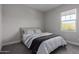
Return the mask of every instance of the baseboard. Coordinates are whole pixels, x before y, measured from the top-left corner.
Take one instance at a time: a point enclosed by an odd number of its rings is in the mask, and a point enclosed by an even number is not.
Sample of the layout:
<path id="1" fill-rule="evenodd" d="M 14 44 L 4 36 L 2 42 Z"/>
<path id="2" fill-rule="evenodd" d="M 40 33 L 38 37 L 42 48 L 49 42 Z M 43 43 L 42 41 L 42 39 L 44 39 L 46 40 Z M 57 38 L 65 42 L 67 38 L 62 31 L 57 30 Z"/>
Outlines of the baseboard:
<path id="1" fill-rule="evenodd" d="M 74 44 L 73 45 L 79 46 L 79 43 L 70 41 L 66 41 L 70 44 Z"/>
<path id="2" fill-rule="evenodd" d="M 18 41 L 9 42 L 1 45 L 3 46 L 13 44 L 21 42 L 21 40 L 16 40 Z M 79 46 L 79 43 L 74 42 L 67 40 L 68 43 L 71 44 L 78 46 Z"/>
<path id="3" fill-rule="evenodd" d="M 4 44 L 2 44 L 2 46 L 9 45 L 21 42 L 21 40 L 16 40 L 18 41 L 8 42 Z"/>

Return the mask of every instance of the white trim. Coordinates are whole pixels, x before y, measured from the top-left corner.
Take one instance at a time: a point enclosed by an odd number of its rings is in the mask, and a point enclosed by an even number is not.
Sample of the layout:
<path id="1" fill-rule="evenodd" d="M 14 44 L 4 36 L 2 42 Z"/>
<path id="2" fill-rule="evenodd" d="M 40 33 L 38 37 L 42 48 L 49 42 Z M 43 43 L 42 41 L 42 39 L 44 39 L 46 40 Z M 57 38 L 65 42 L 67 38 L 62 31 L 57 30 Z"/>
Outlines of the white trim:
<path id="1" fill-rule="evenodd" d="M 18 41 L 8 42 L 4 44 L 1 45 L 3 46 L 13 44 L 21 42 L 21 40 L 16 40 Z"/>
<path id="2" fill-rule="evenodd" d="M 13 44 L 21 42 L 21 40 L 16 41 L 10 42 L 3 44 L 1 45 L 3 46 Z M 78 46 L 79 46 L 79 43 L 75 42 L 74 42 L 67 40 L 68 43 L 71 44 Z"/>
<path id="3" fill-rule="evenodd" d="M 79 46 L 79 43 L 70 41 L 66 41 L 69 43 L 74 45 Z"/>

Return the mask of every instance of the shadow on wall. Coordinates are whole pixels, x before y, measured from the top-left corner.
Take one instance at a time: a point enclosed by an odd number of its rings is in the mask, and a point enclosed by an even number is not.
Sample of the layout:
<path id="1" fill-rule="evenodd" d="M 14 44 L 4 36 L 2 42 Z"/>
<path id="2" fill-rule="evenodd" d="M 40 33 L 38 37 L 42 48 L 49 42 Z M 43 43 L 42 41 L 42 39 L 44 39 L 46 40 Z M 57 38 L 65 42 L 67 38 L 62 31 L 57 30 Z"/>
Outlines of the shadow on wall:
<path id="1" fill-rule="evenodd" d="M 19 31 L 12 35 L 10 35 L 12 36 L 2 41 L 3 44 L 1 45 L 6 45 L 18 42 L 20 42 L 22 38 L 21 39 L 21 35 L 20 30 Z"/>

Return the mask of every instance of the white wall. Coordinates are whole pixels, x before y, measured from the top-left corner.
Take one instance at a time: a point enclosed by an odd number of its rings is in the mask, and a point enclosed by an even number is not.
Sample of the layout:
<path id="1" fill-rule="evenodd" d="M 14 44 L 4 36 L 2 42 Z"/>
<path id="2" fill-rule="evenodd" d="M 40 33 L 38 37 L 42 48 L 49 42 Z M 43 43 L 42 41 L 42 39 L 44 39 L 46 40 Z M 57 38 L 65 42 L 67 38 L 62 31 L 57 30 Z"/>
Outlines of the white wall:
<path id="1" fill-rule="evenodd" d="M 45 23 L 46 27 L 45 25 L 46 31 L 47 31 L 55 33 L 63 36 L 65 39 L 66 40 L 79 44 L 79 5 L 75 4 L 71 5 L 72 4 L 68 5 L 62 5 L 52 10 L 47 12 L 45 16 L 45 21 L 46 19 Z M 60 16 L 61 12 L 73 9 L 76 8 L 77 10 L 77 28 L 76 32 L 64 32 L 60 30 L 61 26 L 60 28 L 61 21 L 60 17 L 62 16 Z"/>
<path id="2" fill-rule="evenodd" d="M 39 11 L 26 7 L 28 6 L 22 5 L 3 5 L 2 8 L 3 6 L 2 10 L 3 14 L 2 13 L 3 19 L 2 21 L 3 25 L 3 45 L 7 44 L 7 43 L 16 41 L 20 40 L 20 36 L 19 29 L 21 27 L 39 27 L 43 29 L 43 22 L 42 24 L 43 20 L 43 14 Z"/>
<path id="3" fill-rule="evenodd" d="M 2 5 L 0 3 L 0 49 L 1 51 L 1 47 L 2 43 L 1 45 L 2 37 L 2 33 L 1 35 L 2 29 L 1 31 L 2 27 L 2 22 L 1 24 L 2 18 Z"/>
<path id="4" fill-rule="evenodd" d="M 46 31 L 55 33 L 61 35 L 66 39 L 64 40 L 68 40 L 74 42 L 79 43 L 79 36 L 78 38 L 79 34 L 79 19 L 78 21 L 79 17 L 78 18 L 79 14 L 79 5 L 75 4 L 77 5 L 73 4 L 75 5 L 62 5 L 49 11 L 45 13 L 44 14 L 39 11 L 26 7 L 28 6 L 22 5 L 2 5 L 2 19 L 3 33 L 2 31 L 3 35 L 2 34 L 3 38 L 3 43 L 2 41 L 3 45 L 4 45 L 10 42 L 12 42 L 20 40 L 20 36 L 19 29 L 21 27 L 41 27 L 43 30 L 45 25 L 45 27 Z M 61 25 L 60 20 L 61 22 L 60 17 L 60 13 L 64 11 L 74 9 L 72 8 L 77 8 L 77 31 L 75 32 L 64 32 L 60 30 L 60 23 Z"/>

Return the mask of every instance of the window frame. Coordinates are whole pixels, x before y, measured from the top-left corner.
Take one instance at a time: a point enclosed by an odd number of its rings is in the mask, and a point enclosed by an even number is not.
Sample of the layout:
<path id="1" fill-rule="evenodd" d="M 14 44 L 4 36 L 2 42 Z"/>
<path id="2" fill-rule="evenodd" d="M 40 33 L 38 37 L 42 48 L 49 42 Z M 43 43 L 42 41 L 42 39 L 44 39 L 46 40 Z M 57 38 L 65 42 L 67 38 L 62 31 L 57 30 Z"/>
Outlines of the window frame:
<path id="1" fill-rule="evenodd" d="M 68 32 L 76 32 L 77 30 L 77 24 L 76 26 L 77 22 L 76 24 L 77 16 L 77 9 L 75 7 L 74 11 L 75 9 L 74 13 L 70 14 L 64 15 L 62 15 L 62 13 L 65 13 L 70 11 L 73 10 L 73 9 L 65 11 L 61 13 L 61 27 L 61 31 Z M 69 30 L 64 28 L 63 26 L 63 22 L 65 24 L 64 22 L 68 20 L 65 20 L 66 19 L 66 15 L 67 16 L 70 15 L 70 20 L 74 22 L 75 24 L 74 23 L 75 28 L 72 29 L 74 30 Z M 71 20 L 71 15 L 72 15 L 75 14 L 75 16 L 74 20 Z M 62 17 L 64 16 L 65 17 L 64 20 L 62 20 Z M 69 19 L 68 22 L 70 22 Z"/>

